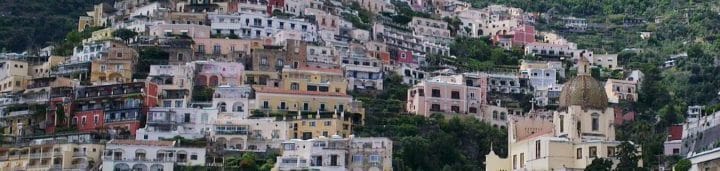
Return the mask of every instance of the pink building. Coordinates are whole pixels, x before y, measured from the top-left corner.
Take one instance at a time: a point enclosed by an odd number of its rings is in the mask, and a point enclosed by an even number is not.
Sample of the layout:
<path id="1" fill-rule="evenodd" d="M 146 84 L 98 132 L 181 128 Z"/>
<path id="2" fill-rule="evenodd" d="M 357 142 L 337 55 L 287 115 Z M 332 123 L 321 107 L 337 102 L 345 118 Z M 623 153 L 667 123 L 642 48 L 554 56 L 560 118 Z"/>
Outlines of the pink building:
<path id="1" fill-rule="evenodd" d="M 411 51 L 398 49 L 394 55 L 396 55 L 396 61 L 399 63 L 414 64 L 418 64 L 414 61 L 413 56 L 413 52 Z"/>
<path id="2" fill-rule="evenodd" d="M 535 30 L 534 26 L 528 25 L 521 25 L 521 26 L 517 28 L 513 31 L 514 33 L 512 40 L 512 46 L 518 47 L 522 47 L 526 45 L 526 44 L 533 43 L 536 41 L 535 36 Z"/>
<path id="3" fill-rule="evenodd" d="M 468 73 L 467 74 L 448 76 L 439 76 L 424 80 L 412 87 L 408 91 L 406 110 L 417 115 L 428 116 L 434 113 L 472 115 L 481 115 L 481 108 L 486 104 L 487 84 L 487 75 L 483 74 Z"/>
<path id="4" fill-rule="evenodd" d="M 251 53 L 251 49 L 257 49 L 263 47 L 264 41 L 260 39 L 235 39 L 213 38 L 195 38 L 193 40 L 195 44 L 193 48 L 196 52 L 204 54 L 228 55 L 234 52 L 239 52 L 237 53 L 249 55 Z"/>
<path id="5" fill-rule="evenodd" d="M 196 85 L 201 86 L 205 86 L 216 87 L 220 85 L 242 85 L 244 82 L 243 75 L 244 77 L 244 67 L 242 63 L 224 62 L 199 62 L 196 67 L 200 69 L 200 72 L 195 76 Z"/>

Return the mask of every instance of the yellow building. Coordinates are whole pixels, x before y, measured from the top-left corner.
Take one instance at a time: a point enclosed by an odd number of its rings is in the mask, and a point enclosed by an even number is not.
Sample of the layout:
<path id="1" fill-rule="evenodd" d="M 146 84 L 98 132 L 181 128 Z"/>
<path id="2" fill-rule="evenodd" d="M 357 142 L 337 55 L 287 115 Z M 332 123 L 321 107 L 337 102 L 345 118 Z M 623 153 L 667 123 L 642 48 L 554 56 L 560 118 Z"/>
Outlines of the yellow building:
<path id="1" fill-rule="evenodd" d="M 132 77 L 133 69 L 135 63 L 138 59 L 138 53 L 133 49 L 122 43 L 114 41 L 109 42 L 111 45 L 108 51 L 106 56 L 102 59 L 97 59 L 92 61 L 91 65 L 91 69 L 90 82 L 95 83 L 127 83 L 132 81 Z"/>
<path id="2" fill-rule="evenodd" d="M 37 171 L 45 171 L 53 169 L 64 170 L 88 170 L 93 167 L 92 163 L 96 164 L 101 163 L 101 155 L 104 149 L 104 145 L 100 144 L 81 144 L 69 143 L 65 141 L 49 140 L 47 141 L 32 142 L 28 144 L 11 147 L 0 148 L 0 170 L 14 170 Z"/>
<path id="3" fill-rule="evenodd" d="M 109 15 L 107 14 L 111 9 L 112 11 L 112 7 L 107 4 L 103 3 L 99 4 L 98 4 L 93 7 L 93 11 L 90 11 L 86 12 L 87 16 L 80 16 L 79 18 L 78 27 L 78 31 L 81 32 L 85 29 L 92 27 L 99 26 L 105 26 L 106 23 Z"/>
<path id="4" fill-rule="evenodd" d="M 282 71 L 282 81 L 281 88 L 285 90 L 304 91 L 335 92 L 334 93 L 346 94 L 348 82 L 343 75 L 342 70 L 338 69 L 328 69 L 318 68 L 302 67 L 295 69 L 286 66 Z"/>
<path id="5" fill-rule="evenodd" d="M 114 28 L 110 27 L 112 28 L 107 28 L 98 30 L 91 33 L 91 37 L 82 41 L 87 42 L 91 42 L 107 40 L 111 40 L 114 38 L 112 34 L 112 33 L 118 29 Z"/>
<path id="6" fill-rule="evenodd" d="M 502 159 L 492 151 L 486 157 L 486 171 L 532 170 L 582 170 L 596 158 L 609 158 L 617 165 L 618 161 L 615 157 L 617 147 L 621 142 L 615 140 L 614 115 L 614 110 L 608 106 L 608 99 L 603 88 L 598 81 L 591 77 L 589 72 L 590 66 L 586 58 L 582 58 L 578 64 L 578 76 L 566 83 L 561 93 L 559 108 L 553 114 L 552 122 L 538 117 L 530 118 L 511 118 L 508 131 L 508 157 Z"/>
<path id="7" fill-rule="evenodd" d="M 279 88 L 269 87 L 255 87 L 256 97 L 253 115 L 261 117 L 264 116 L 271 116 L 282 117 L 289 120 L 293 129 L 290 137 L 307 139 L 312 137 L 336 135 L 346 136 L 350 135 L 353 125 L 359 125 L 363 124 L 364 118 L 364 110 L 359 102 L 352 99 L 352 97 L 343 93 L 314 91 L 284 90 Z"/>
<path id="8" fill-rule="evenodd" d="M 6 60 L 2 60 L 0 63 L 0 92 L 6 93 L 7 92 L 18 92 L 24 90 L 26 86 L 27 82 L 26 80 L 30 78 L 28 72 L 31 67 L 28 63 L 24 61 Z"/>

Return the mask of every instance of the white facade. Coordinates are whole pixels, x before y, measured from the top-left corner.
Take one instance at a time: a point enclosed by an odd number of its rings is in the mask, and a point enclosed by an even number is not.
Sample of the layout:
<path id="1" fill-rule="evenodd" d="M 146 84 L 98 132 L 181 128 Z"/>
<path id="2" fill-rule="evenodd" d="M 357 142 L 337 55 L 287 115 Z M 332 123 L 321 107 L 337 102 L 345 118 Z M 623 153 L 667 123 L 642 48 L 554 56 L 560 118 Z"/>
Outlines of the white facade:
<path id="1" fill-rule="evenodd" d="M 150 71 L 146 80 L 154 83 L 158 85 L 159 99 L 158 99 L 160 107 L 173 108 L 184 108 L 188 106 L 192 96 L 191 96 L 194 80 L 194 69 L 193 65 L 150 65 Z"/>
<path id="2" fill-rule="evenodd" d="M 289 139 L 290 124 L 286 121 L 276 121 L 275 118 L 262 118 L 242 119 L 236 118 L 222 117 L 216 120 L 211 137 L 211 139 L 227 151 L 248 151 L 263 152 L 271 148 L 280 148 L 280 143 L 285 140 Z"/>
<path id="3" fill-rule="evenodd" d="M 306 53 L 307 61 L 308 65 L 314 66 L 318 66 L 322 68 L 328 68 L 335 67 L 339 66 L 340 61 L 339 59 L 339 55 L 335 50 L 334 48 L 325 46 L 317 46 L 309 45 L 308 44 Z"/>
<path id="4" fill-rule="evenodd" d="M 429 77 L 428 73 L 416 67 L 412 67 L 406 64 L 403 64 L 395 70 L 395 72 L 403 77 L 403 82 L 401 83 L 408 85 L 414 85 L 419 83 L 427 77 Z"/>
<path id="5" fill-rule="evenodd" d="M 553 61 L 543 62 L 545 61 L 530 61 L 524 60 L 521 64 L 520 69 L 521 75 L 529 79 L 530 86 L 531 86 L 536 90 L 546 90 L 549 88 L 557 86 L 557 75 L 564 75 L 564 69 L 561 62 Z"/>
<path id="6" fill-rule="evenodd" d="M 349 138 L 342 138 L 338 136 L 329 137 L 320 137 L 316 139 L 303 140 L 295 139 L 289 140 L 282 143 L 282 155 L 277 157 L 275 169 L 282 171 L 289 170 L 315 169 L 332 171 L 359 170 L 392 170 L 392 141 L 387 138 L 370 137 L 368 138 L 355 138 L 352 136 Z"/>
<path id="7" fill-rule="evenodd" d="M 219 111 L 218 116 L 221 117 L 242 118 L 246 118 L 250 117 L 252 106 L 254 106 L 254 100 L 251 99 L 252 89 L 250 86 L 220 86 L 215 89 L 213 96 L 212 106 Z"/>
<path id="8" fill-rule="evenodd" d="M 241 13 L 231 15 L 210 14 L 208 17 L 212 24 L 211 23 L 212 34 L 234 34 L 244 38 L 261 38 L 270 37 L 274 34 L 282 30 L 294 30 L 302 33 L 302 40 L 311 42 L 317 40 L 317 29 L 315 25 L 301 19 L 284 19 L 272 17 L 267 17 L 266 15 L 251 13 Z"/>
<path id="9" fill-rule="evenodd" d="M 134 140 L 112 140 L 107 143 L 103 157 L 102 164 L 102 171 L 129 170 L 173 170 L 175 165 L 197 166 L 201 166 L 205 165 L 206 148 L 176 147 L 176 142 L 170 141 L 156 141 Z"/>
<path id="10" fill-rule="evenodd" d="M 168 139 L 178 136 L 184 137 L 186 139 L 198 139 L 210 134 L 218 113 L 217 109 L 182 108 L 168 108 L 156 107 L 149 110 L 147 117 L 146 126 L 137 130 L 136 137 L 137 140 L 160 140 L 161 138 Z"/>

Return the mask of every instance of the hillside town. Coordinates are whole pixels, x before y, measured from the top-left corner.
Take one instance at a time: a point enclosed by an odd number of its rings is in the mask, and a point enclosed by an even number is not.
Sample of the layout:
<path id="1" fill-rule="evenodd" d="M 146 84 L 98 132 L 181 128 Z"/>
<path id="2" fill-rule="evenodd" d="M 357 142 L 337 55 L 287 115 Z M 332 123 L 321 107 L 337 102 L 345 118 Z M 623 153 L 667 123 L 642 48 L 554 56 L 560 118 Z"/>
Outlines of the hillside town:
<path id="1" fill-rule="evenodd" d="M 462 170 L 508 171 L 513 170 L 627 170 L 632 167 L 653 170 L 679 170 L 681 164 L 690 170 L 720 170 L 720 112 L 703 102 L 682 103 L 661 109 L 681 118 L 672 123 L 665 115 L 652 117 L 635 106 L 658 97 L 647 96 L 646 77 L 658 77 L 644 68 L 629 65 L 623 53 L 642 50 L 624 46 L 622 53 L 603 50 L 570 40 L 564 35 L 590 32 L 610 27 L 584 18 L 550 12 L 530 12 L 520 8 L 496 4 L 480 8 L 466 1 L 452 0 L 116 0 L 97 3 L 77 18 L 72 33 L 61 43 L 19 52 L 0 52 L 0 171 L 162 171 L 185 170 L 319 170 L 323 171 Z M 443 148 L 430 145 L 450 139 L 459 141 L 464 150 L 448 152 L 470 153 L 479 165 L 422 168 L 423 157 L 411 152 Z M 417 141 L 395 135 L 432 129 L 447 132 L 460 122 L 484 125 L 482 135 L 453 134 L 448 138 Z M 649 125 L 647 129 L 659 128 L 663 143 L 648 144 L 626 127 L 641 120 L 645 123 L 668 124 L 668 128 Z M 655 70 L 673 70 L 692 58 L 693 51 L 668 56 L 662 64 L 650 67 Z M 620 27 L 640 27 L 656 21 L 625 18 Z M 652 40 L 656 33 L 645 31 L 634 36 L 639 40 Z M 403 125 L 394 115 L 423 120 Z M 472 144 L 461 140 L 473 136 Z M 434 127 L 420 126 L 429 123 L 440 124 Z M 469 160 L 458 158 L 437 160 Z"/>

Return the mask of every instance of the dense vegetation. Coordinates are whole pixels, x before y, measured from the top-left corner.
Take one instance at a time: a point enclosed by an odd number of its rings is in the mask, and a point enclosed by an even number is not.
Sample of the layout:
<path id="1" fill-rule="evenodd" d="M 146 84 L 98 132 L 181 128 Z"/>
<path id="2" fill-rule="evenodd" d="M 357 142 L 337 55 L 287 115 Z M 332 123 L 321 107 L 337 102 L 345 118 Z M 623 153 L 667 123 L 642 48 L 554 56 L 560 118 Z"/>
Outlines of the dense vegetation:
<path id="1" fill-rule="evenodd" d="M 0 3 L 0 46 L 4 51 L 13 52 L 21 52 L 31 48 L 40 48 L 63 40 L 68 32 L 72 30 L 76 30 L 78 17 L 85 14 L 86 11 L 91 10 L 93 5 L 106 0 L 2 0 Z"/>
<path id="2" fill-rule="evenodd" d="M 398 170 L 476 170 L 484 167 L 485 154 L 488 154 L 491 146 L 498 155 L 505 156 L 507 152 L 507 136 L 506 131 L 495 128 L 488 124 L 477 120 L 457 117 L 451 118 L 445 118 L 441 115 L 434 115 L 430 117 L 425 117 L 405 114 L 403 112 L 408 86 L 400 84 L 402 78 L 396 74 L 386 79 L 384 83 L 384 91 L 376 94 L 370 93 L 357 93 L 353 95 L 363 102 L 366 109 L 366 125 L 355 127 L 355 135 L 364 137 L 375 136 L 388 137 L 394 141 L 393 151 L 394 151 L 393 163 Z"/>

